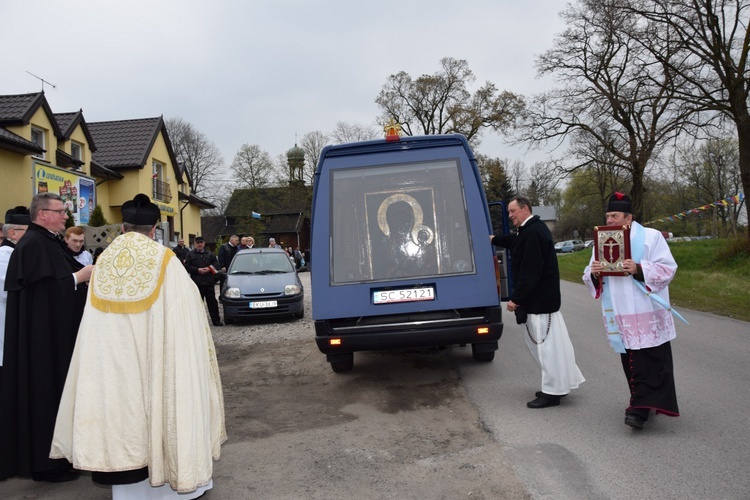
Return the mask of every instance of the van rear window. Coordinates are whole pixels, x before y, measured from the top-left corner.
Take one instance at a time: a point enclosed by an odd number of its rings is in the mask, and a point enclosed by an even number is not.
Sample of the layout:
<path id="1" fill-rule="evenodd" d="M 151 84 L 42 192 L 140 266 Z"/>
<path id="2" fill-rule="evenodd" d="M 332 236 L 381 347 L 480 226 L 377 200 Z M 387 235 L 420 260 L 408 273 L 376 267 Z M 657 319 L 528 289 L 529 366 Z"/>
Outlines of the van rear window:
<path id="1" fill-rule="evenodd" d="M 461 179 L 458 158 L 436 161 L 384 165 L 332 170 L 331 222 L 332 284 L 381 281 L 459 274 L 472 274 L 476 271 L 470 239 L 463 184 Z"/>

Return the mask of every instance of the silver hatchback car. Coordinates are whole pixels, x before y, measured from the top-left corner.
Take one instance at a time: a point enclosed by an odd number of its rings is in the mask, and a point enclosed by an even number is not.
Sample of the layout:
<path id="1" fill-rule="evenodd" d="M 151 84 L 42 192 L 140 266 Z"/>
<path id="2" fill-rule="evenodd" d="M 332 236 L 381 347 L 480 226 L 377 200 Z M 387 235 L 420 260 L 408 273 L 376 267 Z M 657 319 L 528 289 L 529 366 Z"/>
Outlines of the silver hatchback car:
<path id="1" fill-rule="evenodd" d="M 225 323 L 230 324 L 237 320 L 264 317 L 289 316 L 300 318 L 304 317 L 304 291 L 294 266 L 285 251 L 279 248 L 253 248 L 239 251 L 233 259 L 227 271 L 227 276 L 219 297 L 223 307 Z"/>

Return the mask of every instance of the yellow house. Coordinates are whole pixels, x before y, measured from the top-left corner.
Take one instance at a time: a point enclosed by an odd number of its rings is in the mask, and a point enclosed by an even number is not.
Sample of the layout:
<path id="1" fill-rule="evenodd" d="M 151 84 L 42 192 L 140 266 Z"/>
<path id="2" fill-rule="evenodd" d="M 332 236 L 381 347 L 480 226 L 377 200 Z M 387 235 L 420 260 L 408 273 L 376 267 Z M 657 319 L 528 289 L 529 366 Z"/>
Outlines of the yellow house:
<path id="1" fill-rule="evenodd" d="M 106 210 L 103 204 L 104 214 L 108 221 L 121 222 L 119 207 L 138 193 L 147 194 L 161 209 L 163 238 L 175 243 L 178 235 L 184 237 L 186 241 L 192 241 L 200 232 L 200 208 L 215 208 L 211 203 L 191 194 L 189 181 L 178 164 L 169 138 L 163 117 L 89 123 L 88 127 L 98 148 L 93 154 L 93 163 L 121 175 L 122 179 L 110 180 L 97 188 L 108 201 Z"/>
<path id="2" fill-rule="evenodd" d="M 0 171 L 3 181 L 0 187 L 0 217 L 8 209 L 18 205 L 28 206 L 34 194 L 47 191 L 59 194 L 78 225 L 87 225 L 93 208 L 100 205 L 109 223 L 121 223 L 120 205 L 137 194 L 145 193 L 161 207 L 162 216 L 159 235 L 164 243 L 176 242 L 178 234 L 190 242 L 200 231 L 200 208 L 215 208 L 211 203 L 191 194 L 189 181 L 178 166 L 162 117 L 108 122 L 86 123 L 82 112 L 53 114 L 43 92 L 0 97 Z"/>
<path id="3" fill-rule="evenodd" d="M 33 195 L 42 190 L 63 194 L 67 207 L 78 216 L 78 191 L 89 192 L 95 190 L 95 179 L 91 177 L 90 162 L 91 151 L 94 146 L 82 120 L 70 130 L 67 140 L 42 92 L 32 94 L 0 96 L 0 171 L 3 181 L 0 187 L 0 217 L 9 208 L 20 205 L 28 206 Z M 73 188 L 75 188 L 75 206 L 73 206 Z M 76 217 L 77 224 L 80 218 Z"/>

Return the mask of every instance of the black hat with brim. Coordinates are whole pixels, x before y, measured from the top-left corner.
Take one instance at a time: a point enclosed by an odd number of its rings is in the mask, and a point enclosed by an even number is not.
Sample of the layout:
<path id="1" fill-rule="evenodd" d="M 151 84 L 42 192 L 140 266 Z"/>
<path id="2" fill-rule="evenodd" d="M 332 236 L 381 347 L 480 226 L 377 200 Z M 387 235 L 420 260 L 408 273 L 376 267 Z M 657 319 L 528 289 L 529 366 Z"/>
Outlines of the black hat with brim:
<path id="1" fill-rule="evenodd" d="M 28 208 L 21 206 L 17 206 L 17 207 L 7 210 L 5 216 L 5 224 L 22 225 L 29 225 L 31 222 L 30 216 Z"/>
<path id="2" fill-rule="evenodd" d="M 154 225 L 159 220 L 161 215 L 158 206 L 151 202 L 148 196 L 144 194 L 137 194 L 133 200 L 126 201 L 122 206 L 122 214 L 123 222 L 139 226 Z"/>

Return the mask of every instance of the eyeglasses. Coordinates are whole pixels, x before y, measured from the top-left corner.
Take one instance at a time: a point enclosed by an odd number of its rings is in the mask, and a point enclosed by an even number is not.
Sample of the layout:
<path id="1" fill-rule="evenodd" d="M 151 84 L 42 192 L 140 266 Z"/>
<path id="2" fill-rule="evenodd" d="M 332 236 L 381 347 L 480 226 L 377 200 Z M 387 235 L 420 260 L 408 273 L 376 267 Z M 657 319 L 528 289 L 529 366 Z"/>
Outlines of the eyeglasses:
<path id="1" fill-rule="evenodd" d="M 67 211 L 65 210 L 67 209 L 60 209 L 56 210 L 52 209 L 40 209 L 40 211 L 46 211 L 55 212 L 59 215 L 65 215 Z"/>

